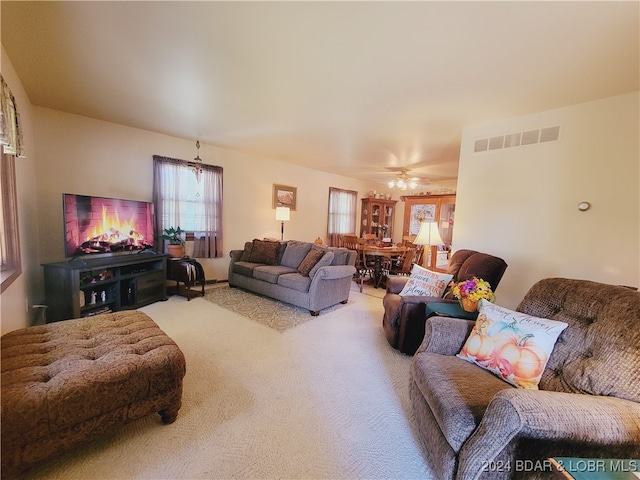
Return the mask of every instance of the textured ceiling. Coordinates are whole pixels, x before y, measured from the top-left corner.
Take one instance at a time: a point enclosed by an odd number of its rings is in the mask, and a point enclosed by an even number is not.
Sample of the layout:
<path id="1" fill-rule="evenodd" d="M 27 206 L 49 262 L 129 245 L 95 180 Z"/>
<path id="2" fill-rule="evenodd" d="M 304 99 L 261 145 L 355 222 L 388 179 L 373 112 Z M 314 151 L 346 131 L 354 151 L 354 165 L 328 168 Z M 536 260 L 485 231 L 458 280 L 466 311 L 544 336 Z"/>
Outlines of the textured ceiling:
<path id="1" fill-rule="evenodd" d="M 33 104 L 45 107 L 238 150 L 356 178 L 384 183 L 403 166 L 419 177 L 430 177 L 434 185 L 456 179 L 461 131 L 468 126 L 636 91 L 639 87 L 639 2 L 456 2 L 173 2 L 153 1 L 131 2 L 15 2 L 1 1 L 2 43 Z"/>

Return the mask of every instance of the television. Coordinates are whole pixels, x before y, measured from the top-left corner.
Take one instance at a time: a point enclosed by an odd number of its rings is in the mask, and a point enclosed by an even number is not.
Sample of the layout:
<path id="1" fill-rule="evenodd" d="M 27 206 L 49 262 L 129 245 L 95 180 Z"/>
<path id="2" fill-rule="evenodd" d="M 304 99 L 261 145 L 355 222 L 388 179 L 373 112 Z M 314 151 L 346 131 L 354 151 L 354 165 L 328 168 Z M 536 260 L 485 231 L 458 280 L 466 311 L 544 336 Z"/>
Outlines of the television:
<path id="1" fill-rule="evenodd" d="M 148 202 L 131 200 L 64 193 L 63 200 L 65 247 L 65 257 L 70 258 L 88 255 L 103 256 L 137 253 L 148 251 L 153 251 L 155 242 L 154 225 L 154 210 L 152 202 Z"/>

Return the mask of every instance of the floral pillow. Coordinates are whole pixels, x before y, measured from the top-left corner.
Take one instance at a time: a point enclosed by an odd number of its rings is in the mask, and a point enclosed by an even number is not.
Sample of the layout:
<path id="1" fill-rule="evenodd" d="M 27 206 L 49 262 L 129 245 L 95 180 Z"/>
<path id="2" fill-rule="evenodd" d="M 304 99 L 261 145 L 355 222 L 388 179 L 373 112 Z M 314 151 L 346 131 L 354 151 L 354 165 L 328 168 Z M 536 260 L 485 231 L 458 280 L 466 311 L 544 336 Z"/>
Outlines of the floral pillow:
<path id="1" fill-rule="evenodd" d="M 413 295 L 442 297 L 449 283 L 454 276 L 449 274 L 434 272 L 417 265 L 413 266 L 409 279 L 402 290 L 399 294 L 401 296 L 408 296 Z"/>
<path id="2" fill-rule="evenodd" d="M 559 335 L 568 325 L 567 323 L 535 317 L 500 307 L 483 298 L 479 304 L 479 313 L 476 323 L 465 344 L 457 356 L 492 372 L 504 380 L 520 388 L 538 389 L 538 384 Z"/>

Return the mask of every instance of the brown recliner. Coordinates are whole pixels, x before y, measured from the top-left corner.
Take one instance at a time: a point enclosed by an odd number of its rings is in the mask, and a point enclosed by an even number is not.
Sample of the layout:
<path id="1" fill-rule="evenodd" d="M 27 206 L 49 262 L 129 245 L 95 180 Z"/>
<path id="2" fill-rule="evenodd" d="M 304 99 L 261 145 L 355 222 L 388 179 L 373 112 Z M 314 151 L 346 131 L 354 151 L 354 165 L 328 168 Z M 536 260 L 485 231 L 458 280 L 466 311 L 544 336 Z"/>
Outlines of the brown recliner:
<path id="1" fill-rule="evenodd" d="M 383 330 L 390 345 L 404 353 L 413 355 L 421 343 L 424 337 L 426 316 L 425 309 L 427 302 L 459 302 L 450 293 L 448 288 L 443 297 L 415 296 L 399 296 L 409 277 L 396 277 L 390 276 L 387 282 L 386 294 L 383 299 L 384 312 L 383 323 Z M 507 267 L 506 262 L 502 259 L 488 254 L 466 249 L 455 251 L 450 260 L 447 272 L 453 276 L 452 282 L 458 282 L 474 277 L 482 278 L 488 282 L 495 291 Z"/>

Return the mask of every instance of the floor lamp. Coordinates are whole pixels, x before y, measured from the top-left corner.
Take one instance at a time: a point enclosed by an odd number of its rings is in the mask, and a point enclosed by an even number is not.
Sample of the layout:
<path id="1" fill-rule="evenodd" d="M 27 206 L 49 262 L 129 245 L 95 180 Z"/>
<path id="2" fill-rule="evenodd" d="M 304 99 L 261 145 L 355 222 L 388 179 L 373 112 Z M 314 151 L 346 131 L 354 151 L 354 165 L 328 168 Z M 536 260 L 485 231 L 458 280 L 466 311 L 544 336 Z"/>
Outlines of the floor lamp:
<path id="1" fill-rule="evenodd" d="M 276 207 L 276 215 L 275 219 L 281 221 L 281 241 L 283 240 L 284 232 L 284 222 L 290 220 L 290 208 L 288 207 Z"/>
<path id="2" fill-rule="evenodd" d="M 426 221 L 421 223 L 419 231 L 413 242 L 416 245 L 424 245 L 423 262 L 423 266 L 429 266 L 429 251 L 433 254 L 431 246 L 432 247 L 439 245 L 443 245 L 444 243 L 440 235 L 437 223 L 434 221 Z"/>

